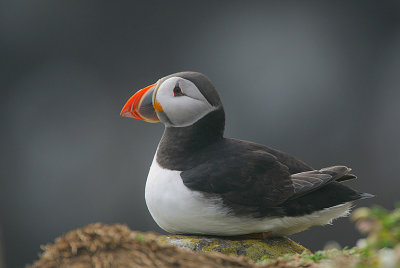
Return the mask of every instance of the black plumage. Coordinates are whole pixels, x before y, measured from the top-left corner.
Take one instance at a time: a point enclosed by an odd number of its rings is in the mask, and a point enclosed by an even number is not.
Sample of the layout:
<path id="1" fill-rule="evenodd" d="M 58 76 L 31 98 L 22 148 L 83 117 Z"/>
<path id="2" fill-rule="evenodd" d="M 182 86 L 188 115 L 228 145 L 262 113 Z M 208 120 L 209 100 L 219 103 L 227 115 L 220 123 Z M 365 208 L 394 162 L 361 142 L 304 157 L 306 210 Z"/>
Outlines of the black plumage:
<path id="1" fill-rule="evenodd" d="M 219 197 L 232 214 L 256 217 L 277 216 L 300 216 L 362 198 L 370 197 L 370 195 L 357 192 L 339 182 L 355 178 L 347 167 L 339 166 L 316 170 L 294 157 L 282 152 L 254 143 L 223 137 L 225 118 L 224 111 L 217 92 L 208 79 L 201 74 L 185 72 L 171 75 L 167 77 L 178 76 L 192 81 L 199 89 L 206 98 L 216 109 L 192 125 L 185 127 L 166 127 L 158 149 L 156 159 L 163 168 L 182 171 L 181 175 L 184 185 L 191 190 L 203 193 L 205 197 Z"/>

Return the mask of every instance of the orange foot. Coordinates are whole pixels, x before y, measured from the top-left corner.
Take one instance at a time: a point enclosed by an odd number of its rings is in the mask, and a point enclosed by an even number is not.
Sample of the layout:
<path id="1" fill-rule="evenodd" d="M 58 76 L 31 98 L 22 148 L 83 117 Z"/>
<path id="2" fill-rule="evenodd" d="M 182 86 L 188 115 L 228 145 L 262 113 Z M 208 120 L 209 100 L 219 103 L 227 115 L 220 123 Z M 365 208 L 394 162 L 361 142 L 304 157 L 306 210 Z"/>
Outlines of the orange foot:
<path id="1" fill-rule="evenodd" d="M 271 237 L 272 236 L 272 232 L 267 232 L 269 233 L 253 233 L 241 235 L 236 236 L 234 236 L 239 238 L 242 239 L 266 239 Z"/>

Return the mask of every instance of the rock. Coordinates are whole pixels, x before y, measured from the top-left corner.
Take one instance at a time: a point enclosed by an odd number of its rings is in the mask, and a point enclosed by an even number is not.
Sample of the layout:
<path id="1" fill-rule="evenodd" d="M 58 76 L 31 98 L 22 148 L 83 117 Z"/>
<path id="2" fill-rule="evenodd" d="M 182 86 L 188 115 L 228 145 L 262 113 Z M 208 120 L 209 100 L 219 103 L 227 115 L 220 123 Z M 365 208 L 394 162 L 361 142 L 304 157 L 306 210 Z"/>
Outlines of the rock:
<path id="1" fill-rule="evenodd" d="M 98 223 L 88 225 L 82 228 L 73 230 L 62 236 L 56 238 L 55 243 L 42 246 L 44 252 L 39 255 L 39 260 L 27 267 L 38 268 L 53 268 L 126 267 L 172 267 L 176 268 L 183 267 L 206 267 L 210 268 L 231 267 L 298 267 L 296 263 L 279 260 L 261 265 L 251 261 L 279 256 L 288 253 L 301 252 L 306 249 L 287 238 L 275 238 L 262 241 L 258 240 L 240 240 L 193 236 L 185 236 L 179 235 L 163 236 L 152 233 L 143 233 L 132 231 L 124 224 L 107 225 Z"/>
<path id="2" fill-rule="evenodd" d="M 143 233 L 131 231 L 127 226 L 118 224 L 114 225 L 98 224 L 91 224 L 79 229 L 73 230 L 60 237 L 56 238 L 55 243 L 42 246 L 44 252 L 39 255 L 39 260 L 27 267 L 36 268 L 89 268 L 96 267 L 103 268 L 122 267 L 126 268 L 135 267 L 155 267 L 168 268 L 191 267 L 195 268 L 200 267 L 216 268 L 229 267 L 261 267 L 253 262 L 242 257 L 228 256 L 217 252 L 210 253 L 194 252 L 182 249 L 178 247 L 158 241 L 159 235 L 152 233 Z"/>
<path id="3" fill-rule="evenodd" d="M 267 238 L 263 240 L 255 239 L 243 239 L 200 236 L 178 235 L 165 235 L 158 238 L 159 241 L 168 243 L 179 247 L 202 252 L 218 252 L 229 255 L 238 256 L 244 256 L 251 259 L 256 262 L 262 259 L 272 259 L 289 254 L 301 253 L 309 250 L 288 238 L 284 237 Z"/>

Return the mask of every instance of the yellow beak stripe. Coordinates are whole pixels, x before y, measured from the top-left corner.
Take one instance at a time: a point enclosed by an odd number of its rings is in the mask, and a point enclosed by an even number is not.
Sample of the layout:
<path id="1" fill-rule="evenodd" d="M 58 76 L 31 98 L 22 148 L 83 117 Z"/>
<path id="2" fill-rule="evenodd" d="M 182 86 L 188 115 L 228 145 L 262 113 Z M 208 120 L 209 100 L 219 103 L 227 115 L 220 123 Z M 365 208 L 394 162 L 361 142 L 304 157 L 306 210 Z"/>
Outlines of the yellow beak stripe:
<path id="1" fill-rule="evenodd" d="M 153 105 L 154 109 L 157 111 L 162 112 L 163 110 L 162 106 L 161 105 L 158 101 L 155 101 Z"/>

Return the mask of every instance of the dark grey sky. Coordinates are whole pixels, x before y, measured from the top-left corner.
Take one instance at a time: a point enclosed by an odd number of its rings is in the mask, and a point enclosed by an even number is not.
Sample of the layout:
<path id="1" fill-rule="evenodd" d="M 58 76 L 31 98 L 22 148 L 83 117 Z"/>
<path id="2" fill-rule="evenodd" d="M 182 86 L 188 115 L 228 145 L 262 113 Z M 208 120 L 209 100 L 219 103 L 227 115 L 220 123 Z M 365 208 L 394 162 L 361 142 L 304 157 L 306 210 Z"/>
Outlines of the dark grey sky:
<path id="1" fill-rule="evenodd" d="M 400 99 L 400 4 L 396 1 L 105 1 L 23 1 L 2 0 L 0 4 L 0 104 L 1 113 L 0 224 L 7 265 L 11 267 L 20 267 L 36 258 L 39 246 L 72 229 L 92 222 L 125 223 L 136 230 L 161 232 L 148 213 L 144 200 L 144 186 L 149 166 L 163 130 L 162 126 L 118 117 L 121 107 L 136 90 L 155 82 L 161 77 L 178 71 L 189 70 L 203 72 L 209 76 L 219 91 L 227 113 L 226 136 L 254 141 L 291 153 L 317 168 L 338 164 L 349 165 L 360 178 L 350 186 L 378 195 L 375 199 L 359 202 L 359 206 L 379 204 L 389 208 L 399 199 Z M 353 246 L 359 236 L 348 219 L 340 219 L 333 226 L 317 227 L 293 237 L 310 249 L 321 249 L 328 240 L 336 240 L 343 246 Z"/>

